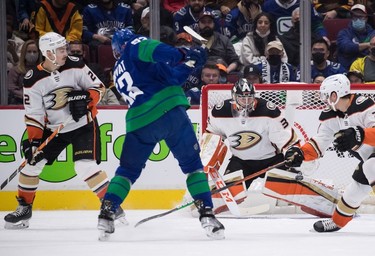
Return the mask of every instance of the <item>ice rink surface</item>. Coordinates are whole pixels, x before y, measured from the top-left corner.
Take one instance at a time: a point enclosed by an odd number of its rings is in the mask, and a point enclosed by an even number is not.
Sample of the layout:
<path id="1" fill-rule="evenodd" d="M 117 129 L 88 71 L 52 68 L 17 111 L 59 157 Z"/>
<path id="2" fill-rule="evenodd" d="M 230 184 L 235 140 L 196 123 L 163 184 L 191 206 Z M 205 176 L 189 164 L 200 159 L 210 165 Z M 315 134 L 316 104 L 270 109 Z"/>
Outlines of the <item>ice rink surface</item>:
<path id="1" fill-rule="evenodd" d="M 201 256 L 252 256 L 275 255 L 280 256 L 355 255 L 365 256 L 373 254 L 375 239 L 375 215 L 360 215 L 339 232 L 322 234 L 310 232 L 313 224 L 318 219 L 309 215 L 258 215 L 245 219 L 238 219 L 220 218 L 226 229 L 226 239 L 218 241 L 211 240 L 206 237 L 198 219 L 192 217 L 187 212 L 181 211 L 151 221 L 134 228 L 134 224 L 144 218 L 166 210 L 126 211 L 130 226 L 116 226 L 116 231 L 107 242 L 98 241 L 98 232 L 96 228 L 98 211 L 34 211 L 29 228 L 24 230 L 4 230 L 3 218 L 7 212 L 0 212 L 1 225 L 0 230 L 0 256 L 42 256 L 46 255 L 57 256 L 113 256 L 117 255 L 128 256 Z"/>

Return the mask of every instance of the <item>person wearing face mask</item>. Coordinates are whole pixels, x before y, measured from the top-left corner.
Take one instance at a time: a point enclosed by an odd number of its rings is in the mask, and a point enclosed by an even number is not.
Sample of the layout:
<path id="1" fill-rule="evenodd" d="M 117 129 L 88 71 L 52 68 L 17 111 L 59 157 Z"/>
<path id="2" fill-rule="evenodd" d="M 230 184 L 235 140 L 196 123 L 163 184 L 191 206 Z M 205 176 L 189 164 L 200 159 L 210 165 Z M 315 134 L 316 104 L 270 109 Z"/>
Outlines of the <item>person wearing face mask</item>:
<path id="1" fill-rule="evenodd" d="M 253 27 L 253 31 L 249 32 L 243 40 L 240 56 L 240 60 L 243 65 L 246 65 L 259 62 L 262 58 L 265 58 L 265 48 L 269 41 L 279 40 L 276 35 L 276 28 L 272 18 L 269 14 L 262 12 L 255 17 L 254 22 L 255 26 Z M 283 55 L 282 61 L 287 62 L 288 60 L 287 55 Z"/>
<path id="2" fill-rule="evenodd" d="M 326 77 L 336 74 L 342 74 L 348 72 L 340 63 L 336 63 L 327 59 L 330 55 L 329 47 L 326 41 L 322 38 L 313 41 L 311 51 L 312 56 L 311 67 L 311 75 L 312 81 L 318 74 L 322 74 L 325 78 Z M 297 76 L 297 80 L 300 81 L 300 71 L 298 67 Z"/>
<path id="3" fill-rule="evenodd" d="M 23 45 L 21 49 L 21 53 L 18 65 L 10 69 L 7 77 L 8 89 L 8 104 L 13 105 L 19 105 L 23 104 L 23 78 L 27 71 L 42 61 L 42 58 L 36 43 L 34 40 L 27 40 Z"/>
<path id="4" fill-rule="evenodd" d="M 364 57 L 358 58 L 354 61 L 350 67 L 350 71 L 354 71 L 359 72 L 363 75 L 363 82 L 366 83 L 374 83 L 375 81 L 375 36 L 373 36 L 370 41 L 370 46 L 368 55 Z"/>
<path id="5" fill-rule="evenodd" d="M 370 44 L 370 40 L 375 34 L 375 30 L 367 23 L 368 17 L 367 11 L 365 6 L 361 4 L 355 4 L 351 9 L 351 14 L 352 16 L 351 21 L 346 29 L 341 30 L 338 34 L 337 39 L 337 50 L 338 62 L 342 64 L 344 68 L 349 69 L 354 60 L 358 58 L 363 57 L 369 54 Z"/>
<path id="6" fill-rule="evenodd" d="M 281 42 L 276 40 L 268 43 L 265 50 L 266 54 L 266 59 L 262 59 L 258 66 L 262 71 L 263 83 L 283 83 L 287 82 L 296 81 L 296 75 L 293 66 L 286 62 L 282 62 L 282 58 L 285 53 L 283 46 Z"/>
<path id="7" fill-rule="evenodd" d="M 228 74 L 234 71 L 236 71 L 239 65 L 239 58 L 235 51 L 234 47 L 229 38 L 213 30 L 215 26 L 214 23 L 214 16 L 212 12 L 205 11 L 207 12 L 202 13 L 199 19 L 198 25 L 199 27 L 199 34 L 204 38 L 208 40 L 205 46 L 208 54 L 208 58 L 222 58 L 228 65 L 227 70 Z"/>

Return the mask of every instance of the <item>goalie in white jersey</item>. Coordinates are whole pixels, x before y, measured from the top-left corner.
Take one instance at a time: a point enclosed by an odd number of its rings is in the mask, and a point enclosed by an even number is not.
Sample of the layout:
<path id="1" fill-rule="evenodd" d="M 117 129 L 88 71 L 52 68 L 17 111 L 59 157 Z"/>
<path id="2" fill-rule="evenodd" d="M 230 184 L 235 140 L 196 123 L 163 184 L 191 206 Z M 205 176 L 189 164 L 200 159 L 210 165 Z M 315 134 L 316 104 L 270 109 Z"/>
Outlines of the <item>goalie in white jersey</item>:
<path id="1" fill-rule="evenodd" d="M 227 140 L 232 154 L 228 165 L 225 170 L 224 180 L 228 174 L 242 170 L 244 177 L 248 176 L 268 167 L 282 162 L 284 159 L 283 153 L 290 147 L 299 142 L 297 135 L 291 126 L 276 105 L 261 98 L 255 97 L 255 87 L 246 79 L 241 77 L 234 85 L 231 92 L 233 98 L 225 101 L 213 108 L 209 116 L 206 132 L 216 134 Z M 255 178 L 246 181 L 246 190 L 250 185 Z M 232 195 L 240 202 L 245 199 L 238 195 Z M 264 177 L 263 173 L 260 177 Z"/>
<path id="2" fill-rule="evenodd" d="M 73 144 L 73 158 L 75 170 L 79 177 L 84 180 L 96 195 L 100 198 L 104 196 L 109 183 L 106 173 L 99 168 L 100 158 L 100 132 L 96 117 L 97 111 L 96 106 L 105 91 L 105 87 L 96 75 L 78 58 L 68 56 L 66 39 L 53 31 L 42 36 L 39 41 L 39 47 L 46 60 L 30 70 L 24 77 L 24 96 L 25 120 L 28 136 L 28 140 L 23 141 L 23 150 L 27 163 L 20 173 L 18 184 L 18 194 L 17 198 L 19 205 L 15 211 L 5 216 L 5 228 L 14 229 L 28 228 L 28 222 L 32 215 L 32 205 L 39 182 L 39 175 L 45 165 L 52 164 L 57 157 L 69 144 Z M 59 135 L 55 137 L 40 151 L 35 151 L 50 134 L 60 125 L 70 119 L 73 119 L 64 126 Z M 117 216 L 125 216 L 121 209 Z"/>

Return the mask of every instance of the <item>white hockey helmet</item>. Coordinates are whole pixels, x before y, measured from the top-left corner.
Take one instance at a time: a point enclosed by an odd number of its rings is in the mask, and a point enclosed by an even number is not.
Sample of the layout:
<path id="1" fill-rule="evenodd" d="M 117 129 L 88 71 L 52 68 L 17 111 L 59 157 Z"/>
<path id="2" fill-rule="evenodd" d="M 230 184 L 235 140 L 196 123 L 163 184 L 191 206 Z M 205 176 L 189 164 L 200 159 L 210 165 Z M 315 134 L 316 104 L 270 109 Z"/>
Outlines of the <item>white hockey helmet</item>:
<path id="1" fill-rule="evenodd" d="M 334 109 L 334 105 L 338 102 L 340 98 L 349 94 L 350 94 L 350 82 L 348 78 L 345 75 L 341 74 L 336 74 L 330 76 L 323 80 L 323 81 L 320 87 L 320 97 L 322 101 L 327 103 L 333 107 Z M 337 93 L 337 98 L 336 102 L 332 102 L 330 101 L 330 97 L 333 92 Z"/>
<path id="2" fill-rule="evenodd" d="M 62 36 L 61 35 L 54 32 L 49 32 L 40 37 L 39 42 L 39 47 L 41 52 L 43 56 L 47 58 L 53 62 L 52 60 L 48 58 L 47 53 L 47 51 L 51 51 L 51 52 L 54 56 L 56 61 L 56 49 L 63 47 L 67 45 L 66 39 Z"/>

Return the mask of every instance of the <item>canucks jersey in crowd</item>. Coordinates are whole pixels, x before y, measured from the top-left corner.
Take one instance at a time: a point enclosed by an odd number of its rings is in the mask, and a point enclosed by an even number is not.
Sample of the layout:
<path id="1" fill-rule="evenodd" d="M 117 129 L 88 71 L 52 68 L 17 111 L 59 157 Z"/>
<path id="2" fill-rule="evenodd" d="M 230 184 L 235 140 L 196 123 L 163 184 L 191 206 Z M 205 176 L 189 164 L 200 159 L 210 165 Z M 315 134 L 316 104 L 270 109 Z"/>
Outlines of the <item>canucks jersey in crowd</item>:
<path id="1" fill-rule="evenodd" d="M 129 40 L 120 59 L 116 62 L 114 70 L 114 80 L 117 88 L 124 98 L 130 105 L 126 118 L 126 127 L 128 132 L 138 129 L 156 120 L 170 110 L 177 106 L 181 106 L 190 107 L 181 86 L 186 80 L 193 68 L 180 62 L 185 55 L 178 49 L 151 39 L 142 36 L 136 35 Z"/>
<path id="2" fill-rule="evenodd" d="M 317 66 L 313 64 L 313 61 L 311 61 L 311 77 L 313 80 L 316 76 L 321 75 L 325 77 L 328 77 L 332 75 L 339 74 L 343 74 L 347 72 L 347 71 L 340 63 L 332 62 L 328 60 L 324 60 L 326 61 L 326 66 L 325 68 L 321 70 L 317 68 Z M 297 74 L 297 81 L 300 81 L 300 69 L 298 69 Z"/>
<path id="3" fill-rule="evenodd" d="M 118 3 L 120 4 L 115 5 L 113 9 L 109 10 L 103 8 L 98 5 L 90 4 L 84 8 L 82 15 L 83 15 L 83 41 L 88 42 L 92 40 L 93 35 L 98 33 L 98 30 L 103 29 L 107 29 L 108 31 L 112 31 L 117 28 L 117 29 L 128 28 L 132 28 L 133 24 L 132 11 L 129 5 L 122 3 Z"/>
<path id="4" fill-rule="evenodd" d="M 199 17 L 194 17 L 193 12 L 192 14 L 191 6 L 185 6 L 175 13 L 173 17 L 174 26 L 174 30 L 175 30 L 177 34 L 184 32 L 185 32 L 183 28 L 185 26 L 189 26 L 194 30 L 199 33 L 198 23 Z M 207 7 L 204 7 L 202 13 L 208 11 L 206 12 L 211 12 L 214 16 L 215 27 L 215 31 L 220 32 L 222 31 L 220 31 L 225 25 L 222 20 L 221 17 L 220 11 L 215 11 Z"/>

